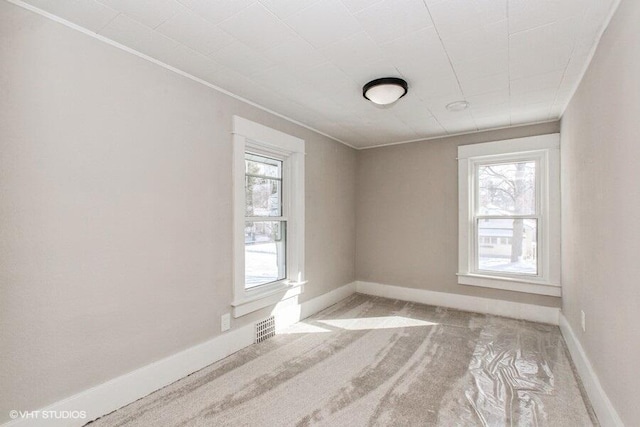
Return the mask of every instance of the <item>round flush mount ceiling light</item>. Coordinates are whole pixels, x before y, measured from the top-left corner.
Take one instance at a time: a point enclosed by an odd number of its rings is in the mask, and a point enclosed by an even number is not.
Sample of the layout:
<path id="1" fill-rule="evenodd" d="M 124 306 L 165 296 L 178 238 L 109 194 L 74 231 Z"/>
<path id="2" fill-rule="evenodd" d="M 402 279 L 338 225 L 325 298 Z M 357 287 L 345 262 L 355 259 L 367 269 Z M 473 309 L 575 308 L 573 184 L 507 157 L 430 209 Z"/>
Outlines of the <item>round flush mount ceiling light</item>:
<path id="1" fill-rule="evenodd" d="M 364 85 L 363 90 L 363 97 L 378 105 L 388 105 L 395 102 L 406 94 L 408 90 L 407 82 L 403 79 L 391 77 L 386 77 L 371 81 Z"/>
<path id="2" fill-rule="evenodd" d="M 470 104 L 466 101 L 456 101 L 446 105 L 447 110 L 454 112 L 457 112 L 462 111 L 468 108 Z"/>

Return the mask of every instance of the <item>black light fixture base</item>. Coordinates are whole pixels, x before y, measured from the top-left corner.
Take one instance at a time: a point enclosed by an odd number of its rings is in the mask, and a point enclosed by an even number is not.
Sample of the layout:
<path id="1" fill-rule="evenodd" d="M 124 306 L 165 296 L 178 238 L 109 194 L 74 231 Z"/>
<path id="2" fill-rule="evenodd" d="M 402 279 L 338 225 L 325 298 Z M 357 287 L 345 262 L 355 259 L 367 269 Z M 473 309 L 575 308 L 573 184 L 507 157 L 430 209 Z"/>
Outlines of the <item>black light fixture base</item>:
<path id="1" fill-rule="evenodd" d="M 395 85 L 400 87 L 404 90 L 402 95 L 397 99 L 399 99 L 406 95 L 408 91 L 408 86 L 407 82 L 403 79 L 395 77 L 385 77 L 383 78 L 376 79 L 369 82 L 363 86 L 363 97 L 368 100 L 373 102 L 367 95 L 367 93 L 371 88 L 382 85 Z"/>

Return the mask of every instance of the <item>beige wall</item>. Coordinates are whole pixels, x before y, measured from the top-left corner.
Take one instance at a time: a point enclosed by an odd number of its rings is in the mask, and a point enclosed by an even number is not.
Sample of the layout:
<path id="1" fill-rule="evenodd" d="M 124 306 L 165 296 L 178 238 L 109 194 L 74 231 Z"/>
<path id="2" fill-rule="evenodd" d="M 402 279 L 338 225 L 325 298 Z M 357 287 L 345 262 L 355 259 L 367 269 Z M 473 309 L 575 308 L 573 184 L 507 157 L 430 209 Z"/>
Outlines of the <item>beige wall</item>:
<path id="1" fill-rule="evenodd" d="M 638 395 L 640 350 L 640 191 L 640 30 L 640 1 L 624 0 L 601 41 L 596 54 L 562 121 L 563 286 L 564 290 L 563 311 L 582 344 L 607 394 L 626 425 L 637 425 L 640 420 L 640 399 Z M 580 309 L 586 313 L 586 333 L 581 330 Z"/>
<path id="2" fill-rule="evenodd" d="M 494 131 L 358 151 L 357 196 L 356 275 L 358 280 L 443 292 L 492 298 L 550 306 L 560 306 L 560 298 L 460 285 L 457 284 L 458 233 L 458 205 L 457 146 L 461 145 L 558 132 L 558 122 L 540 125 Z"/>
<path id="3" fill-rule="evenodd" d="M 559 307 L 557 298 L 457 285 L 457 145 L 558 132 L 559 124 L 553 123 L 366 150 L 359 152 L 84 35 L 5 2 L 0 2 L 0 423 L 6 419 L 8 409 L 33 410 L 219 335 L 220 314 L 231 311 L 231 115 L 238 114 L 306 140 L 306 270 L 309 281 L 303 301 L 357 279 L 408 287 Z M 579 310 L 587 312 L 587 332 L 579 336 L 606 390 L 627 423 L 640 419 L 633 387 L 640 382 L 635 366 L 640 357 L 639 268 L 640 168 L 640 124 L 640 38 L 634 24 L 640 21 L 640 4 L 625 0 L 563 122 L 563 309 L 575 331 L 580 331 Z M 266 314 L 265 310 L 234 322 L 234 328 Z"/>
<path id="4" fill-rule="evenodd" d="M 356 151 L 94 39 L 8 3 L 0 1 L 0 422 L 7 419 L 9 409 L 34 410 L 218 335 L 220 314 L 230 311 L 232 262 L 231 137 L 233 113 L 306 139 L 306 250 L 308 286 L 302 300 L 317 296 L 354 280 Z M 250 319 L 241 319 L 232 325 L 238 327 Z"/>

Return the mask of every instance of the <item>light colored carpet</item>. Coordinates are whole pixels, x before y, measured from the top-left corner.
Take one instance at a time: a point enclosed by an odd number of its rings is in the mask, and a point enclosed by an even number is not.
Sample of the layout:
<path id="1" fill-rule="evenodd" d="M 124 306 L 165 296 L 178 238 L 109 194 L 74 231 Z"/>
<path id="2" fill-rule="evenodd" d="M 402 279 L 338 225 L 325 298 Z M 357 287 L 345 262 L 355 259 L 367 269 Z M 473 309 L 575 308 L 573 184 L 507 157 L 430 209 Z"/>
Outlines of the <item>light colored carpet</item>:
<path id="1" fill-rule="evenodd" d="M 254 345 L 94 422 L 90 427 L 113 426 L 302 426 L 313 425 L 346 426 L 391 425 L 404 426 L 590 426 L 596 423 L 589 405 L 583 395 L 559 329 L 554 326 L 440 308 L 356 294 L 262 343 Z"/>

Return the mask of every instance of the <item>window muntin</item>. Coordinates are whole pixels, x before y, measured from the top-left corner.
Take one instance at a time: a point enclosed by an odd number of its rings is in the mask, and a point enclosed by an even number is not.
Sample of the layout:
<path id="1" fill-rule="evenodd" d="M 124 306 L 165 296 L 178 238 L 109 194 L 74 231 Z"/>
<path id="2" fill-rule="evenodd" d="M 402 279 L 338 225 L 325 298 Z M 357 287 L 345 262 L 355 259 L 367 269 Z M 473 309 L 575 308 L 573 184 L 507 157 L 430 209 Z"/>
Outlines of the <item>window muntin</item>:
<path id="1" fill-rule="evenodd" d="M 472 221 L 473 227 L 474 249 L 473 272 L 482 274 L 539 276 L 538 235 L 538 224 L 540 220 L 539 169 L 539 158 L 525 159 L 520 158 L 512 160 L 473 162 L 473 216 Z"/>
<path id="2" fill-rule="evenodd" d="M 245 156 L 245 229 L 244 233 L 245 255 L 245 289 L 249 289 L 286 279 L 287 274 L 286 257 L 287 246 L 286 239 L 287 218 L 284 211 L 283 198 L 283 164 L 282 160 L 247 152 Z M 264 219 L 275 219 L 268 221 Z"/>

